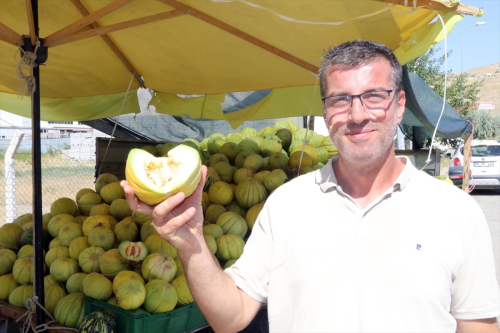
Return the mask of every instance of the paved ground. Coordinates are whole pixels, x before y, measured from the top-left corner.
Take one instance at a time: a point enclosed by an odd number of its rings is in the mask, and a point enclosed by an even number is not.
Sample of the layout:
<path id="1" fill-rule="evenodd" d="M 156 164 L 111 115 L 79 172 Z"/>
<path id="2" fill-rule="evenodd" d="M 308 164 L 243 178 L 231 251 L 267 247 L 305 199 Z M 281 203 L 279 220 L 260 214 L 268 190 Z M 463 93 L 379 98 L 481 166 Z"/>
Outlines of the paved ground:
<path id="1" fill-rule="evenodd" d="M 492 238 L 492 243 L 496 266 L 497 280 L 500 285 L 500 190 L 475 190 L 470 194 L 478 203 L 482 209 L 485 214 L 490 230 Z M 500 327 L 500 317 L 496 317 L 498 321 Z"/>

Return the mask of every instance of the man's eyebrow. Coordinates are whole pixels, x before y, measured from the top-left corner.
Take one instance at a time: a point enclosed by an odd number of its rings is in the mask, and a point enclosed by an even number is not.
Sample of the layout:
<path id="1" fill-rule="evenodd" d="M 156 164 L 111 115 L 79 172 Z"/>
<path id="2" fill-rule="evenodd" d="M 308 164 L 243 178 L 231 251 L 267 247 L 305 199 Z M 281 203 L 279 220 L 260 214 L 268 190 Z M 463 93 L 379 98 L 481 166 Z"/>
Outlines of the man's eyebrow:
<path id="1" fill-rule="evenodd" d="M 347 92 L 343 91 L 339 91 L 339 92 L 332 93 L 327 95 L 326 97 L 332 96 L 336 96 L 353 95 L 359 95 L 357 94 L 351 94 Z M 371 88 L 365 91 L 361 92 L 358 93 L 360 94 L 368 93 L 370 92 L 383 90 L 387 90 L 387 88 L 385 87 L 374 87 L 376 88 Z"/>

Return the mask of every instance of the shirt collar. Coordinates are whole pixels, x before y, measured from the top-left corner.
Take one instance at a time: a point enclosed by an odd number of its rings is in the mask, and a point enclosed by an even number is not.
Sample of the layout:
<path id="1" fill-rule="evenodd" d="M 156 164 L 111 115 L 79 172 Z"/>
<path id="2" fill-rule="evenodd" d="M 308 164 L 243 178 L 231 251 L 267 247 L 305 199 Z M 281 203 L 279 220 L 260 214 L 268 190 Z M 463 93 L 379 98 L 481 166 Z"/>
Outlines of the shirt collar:
<path id="1" fill-rule="evenodd" d="M 338 187 L 339 185 L 333 170 L 332 163 L 338 160 L 338 157 L 334 157 L 329 160 L 327 164 L 320 169 L 315 171 L 315 176 L 316 184 L 318 184 L 323 192 L 327 193 L 329 189 Z M 393 191 L 402 190 L 408 183 L 410 179 L 412 174 L 417 170 L 412 164 L 408 157 L 404 156 L 397 156 L 398 159 L 405 163 L 405 167 L 399 176 L 396 180 L 393 185 Z"/>

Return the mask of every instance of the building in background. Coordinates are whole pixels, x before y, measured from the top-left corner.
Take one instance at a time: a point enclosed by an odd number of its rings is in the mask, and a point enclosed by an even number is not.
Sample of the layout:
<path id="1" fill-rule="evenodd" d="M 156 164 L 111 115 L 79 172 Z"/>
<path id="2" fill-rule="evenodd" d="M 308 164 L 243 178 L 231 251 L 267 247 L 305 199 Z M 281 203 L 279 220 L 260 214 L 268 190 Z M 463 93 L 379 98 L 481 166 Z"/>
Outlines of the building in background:
<path id="1" fill-rule="evenodd" d="M 57 122 L 41 121 L 40 125 L 41 147 L 41 154 L 53 151 L 60 150 L 63 156 L 76 161 L 84 161 L 95 160 L 95 141 L 96 137 L 110 137 L 108 135 L 76 121 L 64 122 Z M 0 150 L 6 150 L 16 130 L 20 130 L 25 133 L 24 138 L 19 148 L 22 152 L 31 151 L 32 135 L 31 119 L 16 115 L 0 110 Z"/>

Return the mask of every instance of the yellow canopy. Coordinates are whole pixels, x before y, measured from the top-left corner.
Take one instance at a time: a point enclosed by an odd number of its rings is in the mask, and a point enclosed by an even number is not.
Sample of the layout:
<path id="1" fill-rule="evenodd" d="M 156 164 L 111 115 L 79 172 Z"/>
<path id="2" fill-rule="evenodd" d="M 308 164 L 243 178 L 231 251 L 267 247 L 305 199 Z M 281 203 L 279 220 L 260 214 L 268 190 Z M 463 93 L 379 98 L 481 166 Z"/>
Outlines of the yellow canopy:
<path id="1" fill-rule="evenodd" d="M 159 112 L 178 115 L 188 115 L 192 118 L 225 119 L 235 124 L 252 119 L 275 118 L 321 113 L 316 75 L 323 50 L 348 40 L 363 39 L 384 43 L 393 50 L 403 64 L 417 57 L 444 38 L 441 22 L 435 18 L 441 13 L 448 33 L 464 14 L 481 15 L 480 9 L 458 4 L 456 0 L 334 0 L 76 0 L 68 1 L 40 0 L 38 5 L 39 19 L 39 34 L 48 50 L 48 59 L 40 69 L 41 120 L 87 120 L 115 116 L 119 114 L 124 95 L 132 79 L 130 94 L 143 85 L 158 94 L 152 102 Z M 30 18 L 30 1 L 0 0 L 0 109 L 29 117 L 29 98 L 17 99 L 17 93 L 22 83 L 16 72 L 20 56 L 19 45 L 36 42 Z M 225 115 L 217 104 L 226 92 L 248 91 L 276 89 L 258 106 Z M 200 99 L 181 99 L 174 94 L 207 94 L 211 104 L 200 103 Z M 129 97 L 125 102 L 126 111 L 139 112 L 137 97 Z"/>

